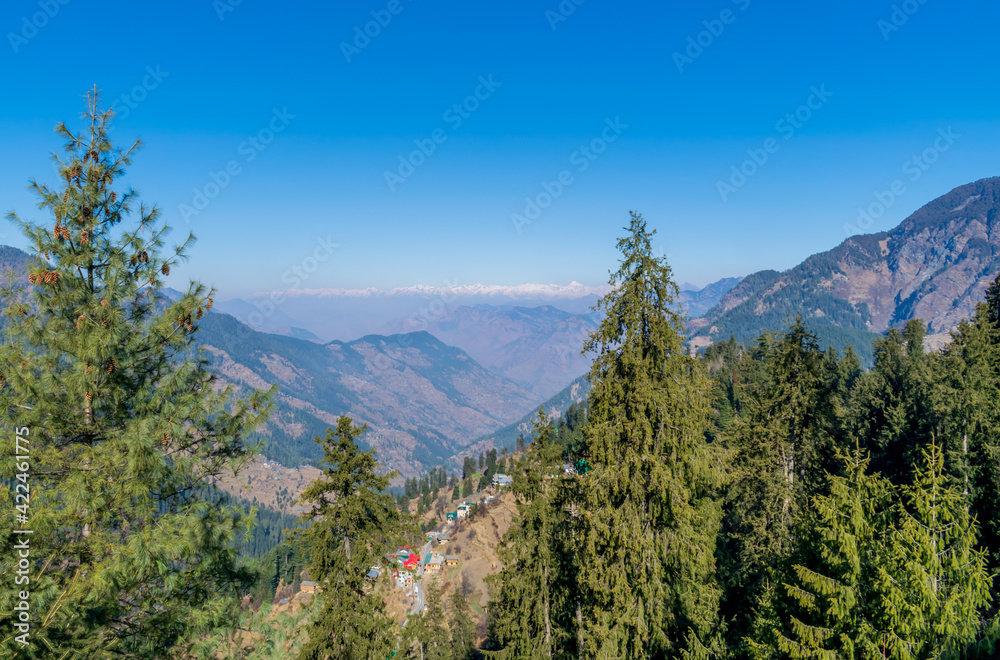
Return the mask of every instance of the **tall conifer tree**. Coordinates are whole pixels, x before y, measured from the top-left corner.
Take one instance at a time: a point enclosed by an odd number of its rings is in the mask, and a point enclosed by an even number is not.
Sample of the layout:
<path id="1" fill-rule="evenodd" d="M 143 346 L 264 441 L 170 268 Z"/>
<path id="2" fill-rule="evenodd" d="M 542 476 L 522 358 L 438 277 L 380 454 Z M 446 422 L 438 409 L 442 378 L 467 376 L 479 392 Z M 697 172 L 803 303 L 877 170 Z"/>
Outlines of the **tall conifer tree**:
<path id="1" fill-rule="evenodd" d="M 101 111 L 96 91 L 89 95 L 84 130 L 78 134 L 62 123 L 55 130 L 65 141 L 65 156 L 55 156 L 61 182 L 57 188 L 33 181 L 31 188 L 53 220 L 40 223 L 9 216 L 25 233 L 33 254 L 28 276 L 31 287 L 6 289 L 5 341 L 0 351 L 0 406 L 12 424 L 26 429 L 24 484 L 30 497 L 18 527 L 30 529 L 30 647 L 19 646 L 5 633 L 1 648 L 15 657 L 170 657 L 173 648 L 217 625 L 230 623 L 237 569 L 234 542 L 240 514 L 213 501 L 206 484 L 237 469 L 255 453 L 244 442 L 245 435 L 266 418 L 268 395 L 259 391 L 246 400 L 236 400 L 228 388 L 216 392 L 206 361 L 191 349 L 199 319 L 212 305 L 211 292 L 195 282 L 172 304 L 161 297 L 162 277 L 184 258 L 193 236 L 171 250 L 164 250 L 165 227 L 156 208 L 141 204 L 137 193 L 120 181 L 140 143 L 118 150 L 108 138 L 111 111 Z M 13 475 L 14 436 L 4 433 L 5 474 Z M 4 584 L 13 586 L 13 551 L 1 557 Z M 0 610 L 12 612 L 14 588 L 0 589 Z M 5 514 L 13 510 L 10 491 L 4 486 L 0 500 Z"/>
<path id="2" fill-rule="evenodd" d="M 887 631 L 885 643 L 892 657 L 898 660 L 912 660 L 931 657 L 961 657 L 984 637 L 981 614 L 990 603 L 993 578 L 987 573 L 985 553 L 976 548 L 977 528 L 961 490 L 950 482 L 944 470 L 943 452 L 935 443 L 924 452 L 923 465 L 917 468 L 914 483 L 903 488 L 905 497 L 898 507 L 898 522 L 889 539 L 887 555 L 879 570 L 879 589 L 884 595 L 882 610 L 885 620 L 881 627 Z"/>
<path id="3" fill-rule="evenodd" d="M 370 566 L 380 562 L 385 550 L 403 538 L 408 518 L 400 514 L 391 495 L 387 491 L 392 474 L 378 474 L 378 464 L 373 451 L 361 451 L 355 441 L 367 428 L 355 426 L 348 416 L 340 416 L 336 429 L 328 429 L 325 438 L 315 438 L 324 450 L 321 477 L 306 488 L 298 500 L 312 506 L 302 517 L 313 524 L 300 534 L 309 550 L 311 558 L 309 574 L 320 586 L 319 613 L 299 656 L 303 660 L 321 660 L 325 658 L 363 659 L 387 656 L 395 648 L 394 624 L 386 613 L 383 599 L 366 594 L 364 578 Z"/>
<path id="4" fill-rule="evenodd" d="M 584 449 L 591 468 L 583 478 L 582 516 L 585 534 L 580 552 L 580 581 L 582 589 L 583 656 L 605 658 L 653 658 L 706 650 L 716 631 L 720 590 L 715 577 L 715 551 L 722 509 L 715 492 L 724 479 L 721 454 L 704 440 L 709 426 L 711 385 L 701 364 L 685 350 L 683 320 L 677 310 L 678 290 L 666 260 L 654 254 L 652 236 L 640 214 L 632 213 L 627 235 L 617 242 L 622 261 L 609 280 L 614 289 L 597 304 L 606 316 L 584 347 L 597 355 L 590 373 L 589 418 Z"/>
<path id="5" fill-rule="evenodd" d="M 806 561 L 793 565 L 793 581 L 785 585 L 793 604 L 787 617 L 786 631 L 777 633 L 777 647 L 795 659 L 822 658 L 864 659 L 880 656 L 881 597 L 876 590 L 878 570 L 885 562 L 882 540 L 891 522 L 892 487 L 880 476 L 866 474 L 868 462 L 857 449 L 851 456 L 844 459 L 845 477 L 831 476 L 829 494 L 817 496 L 812 503 L 807 527 L 810 533 L 799 556 Z"/>
<path id="6" fill-rule="evenodd" d="M 534 442 L 528 446 L 528 451 L 513 471 L 513 491 L 518 499 L 518 516 L 504 537 L 497 552 L 504 568 L 497 574 L 488 578 L 492 589 L 490 643 L 499 648 L 491 657 L 506 658 L 539 658 L 572 657 L 575 651 L 576 631 L 575 613 L 576 601 L 570 526 L 574 523 L 562 505 L 563 479 L 548 478 L 549 474 L 560 473 L 561 448 L 554 443 L 552 427 L 542 408 L 533 422 Z"/>

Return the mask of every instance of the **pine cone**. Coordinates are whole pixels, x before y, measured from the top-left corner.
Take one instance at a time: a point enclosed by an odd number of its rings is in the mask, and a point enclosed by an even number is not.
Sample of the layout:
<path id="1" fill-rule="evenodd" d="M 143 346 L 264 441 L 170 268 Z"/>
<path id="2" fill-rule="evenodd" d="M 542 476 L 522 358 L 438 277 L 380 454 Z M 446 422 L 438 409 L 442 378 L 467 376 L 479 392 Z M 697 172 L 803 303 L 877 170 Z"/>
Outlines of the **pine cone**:
<path id="1" fill-rule="evenodd" d="M 85 372 L 86 374 L 90 374 L 91 372 L 91 366 L 90 364 L 86 364 L 85 367 Z"/>
<path id="2" fill-rule="evenodd" d="M 142 251 L 140 255 L 140 262 L 144 263 L 148 262 L 148 255 L 146 251 Z"/>
<path id="3" fill-rule="evenodd" d="M 207 309 L 211 309 L 213 305 L 213 300 L 210 296 L 210 298 L 208 298 L 206 306 Z"/>
<path id="4" fill-rule="evenodd" d="M 112 357 L 109 361 L 107 368 L 107 374 L 109 374 L 113 373 L 116 369 L 116 363 L 115 361 Z"/>
<path id="5" fill-rule="evenodd" d="M 56 224 L 53 231 L 54 237 L 57 240 L 61 238 L 61 230 L 60 225 Z"/>
<path id="6" fill-rule="evenodd" d="M 35 281 L 36 277 L 34 273 L 29 273 L 28 279 L 30 284 L 35 284 Z"/>
<path id="7" fill-rule="evenodd" d="M 88 404 L 92 401 L 92 395 L 91 393 L 88 389 L 85 393 L 85 399 Z"/>
<path id="8" fill-rule="evenodd" d="M 116 199 L 116 192 L 111 192 L 110 195 L 109 199 L 111 204 L 115 203 Z"/>
<path id="9" fill-rule="evenodd" d="M 82 324 L 85 319 L 85 315 L 81 314 L 78 318 L 76 322 L 76 328 L 79 329 L 81 328 Z M 89 366 L 88 368 L 88 374 L 89 372 Z"/>
<path id="10" fill-rule="evenodd" d="M 89 235 L 87 230 L 83 230 L 81 233 L 81 244 L 84 245 L 88 244 L 89 240 Z"/>
<path id="11" fill-rule="evenodd" d="M 256 402 L 253 402 L 252 405 L 252 410 L 255 412 L 257 412 L 258 408 L 258 406 Z"/>
<path id="12" fill-rule="evenodd" d="M 196 315 L 196 319 L 199 320 L 201 319 L 203 315 L 203 311 L 202 308 L 198 308 Z"/>
<path id="13" fill-rule="evenodd" d="M 105 309 L 108 305 L 108 303 L 106 299 L 102 299 L 101 302 L 102 307 L 105 307 Z"/>
<path id="14" fill-rule="evenodd" d="M 169 276 L 170 272 L 170 268 L 168 264 L 164 263 L 161 267 L 161 271 L 165 276 Z"/>

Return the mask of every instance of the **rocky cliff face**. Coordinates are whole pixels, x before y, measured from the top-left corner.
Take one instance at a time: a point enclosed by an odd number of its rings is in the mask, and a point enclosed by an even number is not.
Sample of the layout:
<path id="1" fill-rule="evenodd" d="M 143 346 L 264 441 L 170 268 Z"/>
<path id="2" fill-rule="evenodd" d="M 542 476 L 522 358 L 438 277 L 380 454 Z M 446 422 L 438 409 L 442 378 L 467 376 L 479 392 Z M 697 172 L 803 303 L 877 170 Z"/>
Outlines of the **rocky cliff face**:
<path id="1" fill-rule="evenodd" d="M 811 326 L 832 326 L 853 333 L 880 333 L 916 317 L 930 324 L 930 344 L 941 344 L 959 320 L 969 317 L 1000 269 L 1000 178 L 991 178 L 964 185 L 922 207 L 889 232 L 851 237 L 832 250 L 814 256 L 786 272 L 764 271 L 750 275 L 719 300 L 718 305 L 689 326 L 692 335 L 703 341 L 727 338 L 732 333 L 742 340 L 748 340 L 768 329 L 781 329 L 787 315 L 801 314 Z"/>

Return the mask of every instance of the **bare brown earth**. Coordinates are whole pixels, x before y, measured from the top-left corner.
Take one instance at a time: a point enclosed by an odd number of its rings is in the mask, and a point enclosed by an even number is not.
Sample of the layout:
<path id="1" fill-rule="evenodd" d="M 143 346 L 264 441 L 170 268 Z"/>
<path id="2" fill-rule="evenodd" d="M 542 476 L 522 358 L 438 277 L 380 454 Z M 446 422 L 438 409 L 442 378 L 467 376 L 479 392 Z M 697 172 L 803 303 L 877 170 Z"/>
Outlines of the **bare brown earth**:
<path id="1" fill-rule="evenodd" d="M 274 510 L 297 515 L 302 513 L 302 506 L 293 503 L 307 486 L 320 476 L 320 470 L 310 466 L 303 466 L 296 468 L 288 468 L 258 456 L 236 477 L 216 482 L 217 487 L 229 494 Z"/>

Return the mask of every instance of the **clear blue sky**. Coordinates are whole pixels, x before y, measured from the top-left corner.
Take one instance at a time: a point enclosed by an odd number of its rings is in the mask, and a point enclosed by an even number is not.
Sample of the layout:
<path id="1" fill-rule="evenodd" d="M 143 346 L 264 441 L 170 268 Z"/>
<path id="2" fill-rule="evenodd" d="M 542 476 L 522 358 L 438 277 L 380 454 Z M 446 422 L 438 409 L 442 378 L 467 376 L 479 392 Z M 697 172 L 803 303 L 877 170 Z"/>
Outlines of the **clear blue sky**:
<path id="1" fill-rule="evenodd" d="M 558 0 L 518 3 L 424 0 L 266 3 L 230 0 L 164 3 L 9 0 L 0 10 L 0 58 L 5 102 L 1 106 L 0 209 L 37 215 L 25 185 L 30 177 L 54 180 L 46 155 L 60 146 L 51 130 L 57 120 L 76 120 L 85 91 L 95 84 L 119 107 L 135 106 L 117 122 L 115 137 L 147 142 L 128 178 L 181 231 L 191 228 L 200 241 L 177 279 L 196 277 L 232 295 L 283 287 L 281 274 L 307 258 L 327 235 L 340 246 L 303 285 L 309 288 L 462 284 L 603 283 L 615 261 L 614 241 L 632 208 L 644 212 L 680 279 L 700 284 L 765 268 L 786 268 L 841 241 L 862 206 L 899 179 L 907 189 L 867 231 L 887 230 L 924 203 L 960 184 L 999 173 L 1000 90 L 994 79 L 1000 63 L 995 34 L 1000 8 L 991 3 L 910 0 L 892 32 L 893 1 L 777 3 L 752 0 L 675 3 L 621 3 L 587 0 L 562 17 Z M 573 179 L 538 218 L 516 230 L 512 218 L 565 170 Z M 203 211 L 184 220 L 183 207 L 232 159 L 240 170 Z M 769 160 L 724 200 L 717 186 L 771 137 Z M 440 139 L 433 152 L 391 191 L 386 175 L 423 140 Z M 915 181 L 904 170 L 905 161 L 934 147 L 939 130 L 950 127 L 956 136 Z M 245 142 L 284 109 L 293 116 L 262 149 Z M 374 13 L 386 22 L 362 49 L 352 42 Z M 815 107 L 793 132 L 781 119 L 809 101 Z M 685 53 L 690 38 L 705 45 L 679 68 L 674 52 Z M 576 151 L 595 140 L 606 149 L 591 161 Z M 1 242 L 23 245 L 7 226 Z M 451 108 L 464 102 L 473 109 L 463 118 Z M 833 96 L 810 98 L 813 86 Z M 603 130 L 617 118 L 625 128 Z"/>

